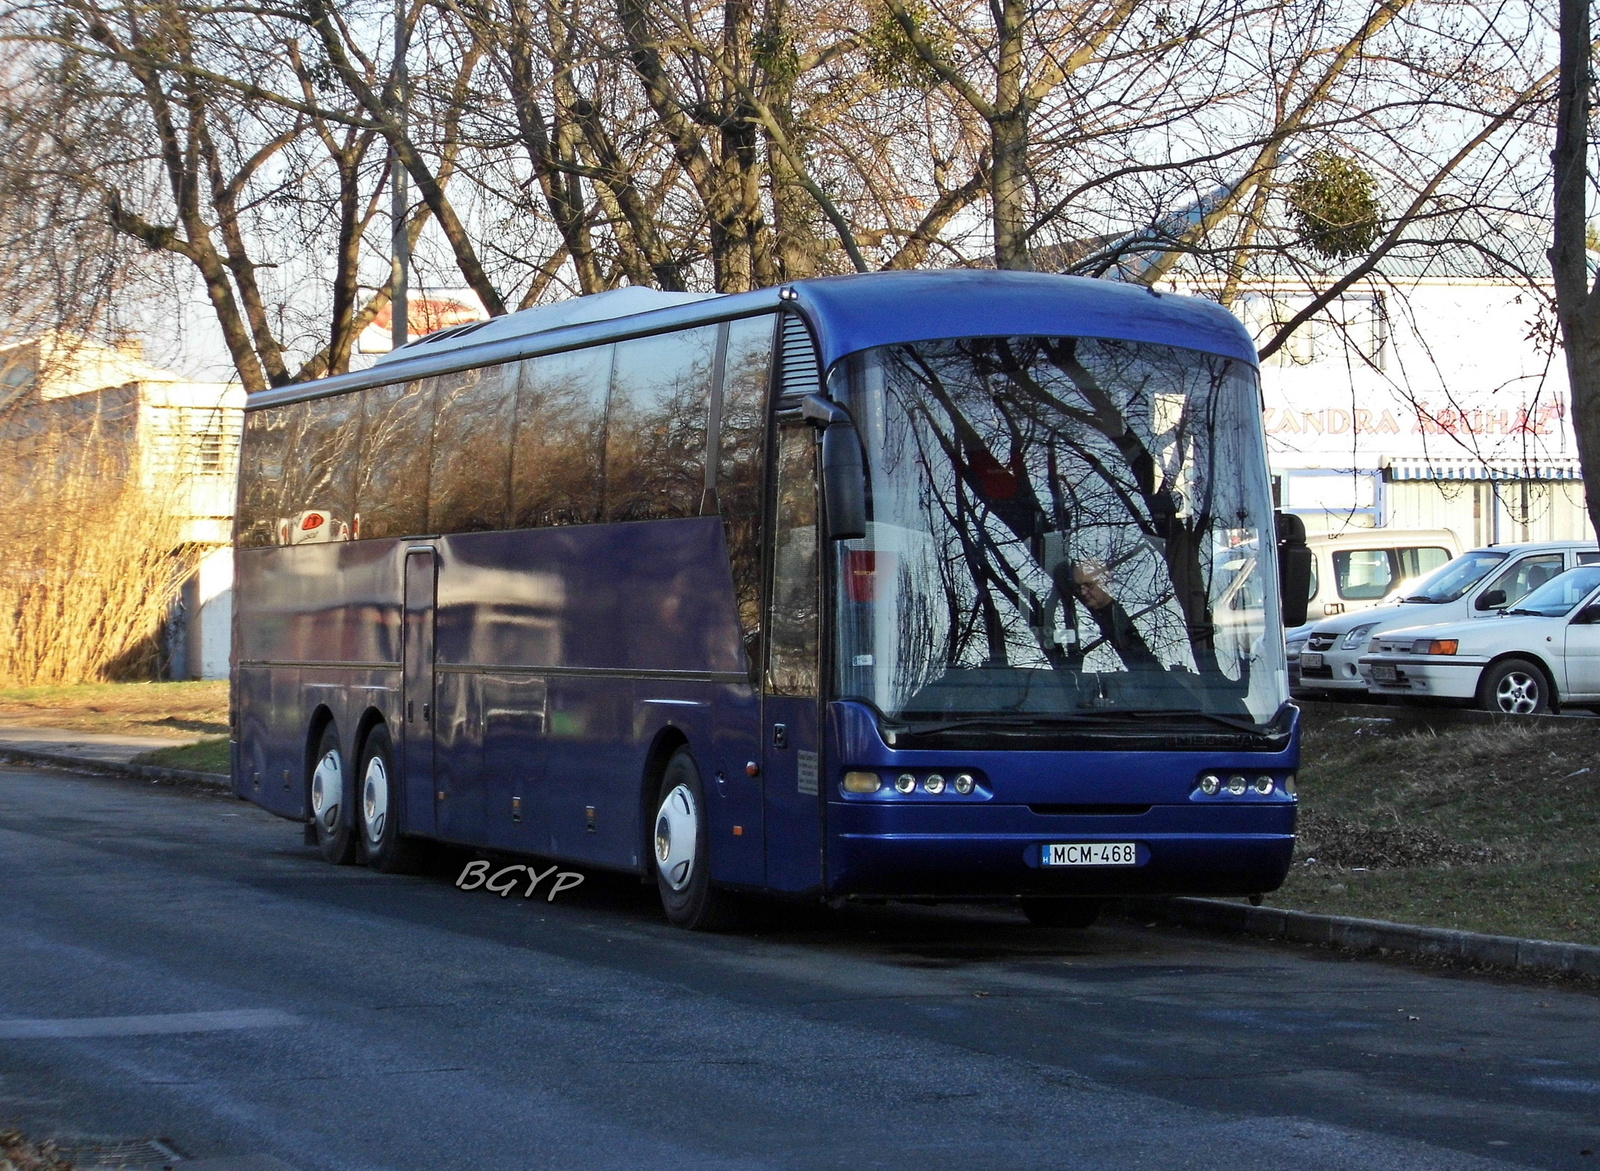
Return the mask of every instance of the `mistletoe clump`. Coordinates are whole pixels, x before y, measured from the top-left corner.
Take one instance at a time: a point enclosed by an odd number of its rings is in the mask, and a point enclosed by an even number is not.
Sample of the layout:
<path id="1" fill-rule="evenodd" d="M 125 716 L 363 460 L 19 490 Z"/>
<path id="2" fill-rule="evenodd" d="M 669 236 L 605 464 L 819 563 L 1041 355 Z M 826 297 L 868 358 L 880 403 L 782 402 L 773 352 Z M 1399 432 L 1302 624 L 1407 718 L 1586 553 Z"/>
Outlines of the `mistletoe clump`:
<path id="1" fill-rule="evenodd" d="M 1300 237 L 1317 253 L 1332 260 L 1366 253 L 1378 233 L 1380 217 L 1375 180 L 1358 162 L 1324 149 L 1314 153 L 1304 160 L 1288 190 L 1288 198 Z"/>

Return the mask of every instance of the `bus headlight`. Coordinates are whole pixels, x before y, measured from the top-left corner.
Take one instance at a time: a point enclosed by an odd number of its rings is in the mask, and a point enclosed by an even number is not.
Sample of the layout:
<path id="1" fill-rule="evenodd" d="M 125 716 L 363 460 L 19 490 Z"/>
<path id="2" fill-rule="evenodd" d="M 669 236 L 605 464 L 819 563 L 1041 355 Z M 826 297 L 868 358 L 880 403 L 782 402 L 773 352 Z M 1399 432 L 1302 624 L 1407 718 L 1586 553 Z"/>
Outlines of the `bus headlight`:
<path id="1" fill-rule="evenodd" d="M 1272 777 L 1263 775 L 1256 778 L 1253 785 L 1254 790 L 1257 794 L 1264 795 L 1269 795 L 1274 791 L 1275 783 Z"/>
<path id="2" fill-rule="evenodd" d="M 915 789 L 916 783 L 916 779 L 914 775 L 907 773 L 898 776 L 894 783 L 895 789 L 902 794 L 909 794 Z"/>
<path id="3" fill-rule="evenodd" d="M 1201 792 L 1208 796 L 1215 796 L 1221 788 L 1221 779 L 1214 774 L 1207 774 L 1201 777 L 1199 784 Z"/>
<path id="4" fill-rule="evenodd" d="M 878 792 L 882 785 L 881 779 L 875 772 L 856 771 L 846 772 L 843 781 L 843 787 L 846 792 L 868 794 Z"/>
<path id="5" fill-rule="evenodd" d="M 939 794 L 944 791 L 946 782 L 943 776 L 938 774 L 934 774 L 927 777 L 924 783 L 925 790 L 931 794 Z"/>
<path id="6" fill-rule="evenodd" d="M 959 774 L 954 778 L 953 787 L 956 793 L 964 796 L 972 793 L 975 787 L 975 779 L 969 774 Z"/>
<path id="7" fill-rule="evenodd" d="M 1227 790 L 1230 796 L 1241 796 L 1246 792 L 1247 786 L 1246 777 L 1236 774 L 1229 777 L 1227 783 Z"/>

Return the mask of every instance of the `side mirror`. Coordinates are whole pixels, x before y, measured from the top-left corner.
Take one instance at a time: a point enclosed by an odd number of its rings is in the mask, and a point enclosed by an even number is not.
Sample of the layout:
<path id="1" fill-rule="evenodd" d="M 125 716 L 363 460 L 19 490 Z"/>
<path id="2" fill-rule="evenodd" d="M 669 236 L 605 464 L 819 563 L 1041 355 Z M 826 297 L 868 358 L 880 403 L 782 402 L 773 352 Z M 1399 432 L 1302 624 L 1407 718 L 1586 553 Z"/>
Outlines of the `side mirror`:
<path id="1" fill-rule="evenodd" d="M 1286 627 L 1296 627 L 1305 623 L 1308 609 L 1312 564 L 1312 553 L 1307 545 L 1304 522 L 1299 516 L 1289 513 L 1275 512 L 1275 522 L 1282 618 Z"/>
<path id="2" fill-rule="evenodd" d="M 866 537 L 866 474 L 859 436 L 849 415 L 838 405 L 816 395 L 808 395 L 802 403 L 802 416 L 809 422 L 823 426 L 821 470 L 827 540 L 834 541 Z"/>
<path id="3" fill-rule="evenodd" d="M 1583 625 L 1600 623 L 1600 603 L 1591 603 L 1580 610 L 1572 620 L 1572 624 L 1578 624 Z"/>
<path id="4" fill-rule="evenodd" d="M 1495 589 L 1486 592 L 1478 597 L 1474 604 L 1475 610 L 1484 611 L 1503 607 L 1508 603 L 1505 590 Z"/>

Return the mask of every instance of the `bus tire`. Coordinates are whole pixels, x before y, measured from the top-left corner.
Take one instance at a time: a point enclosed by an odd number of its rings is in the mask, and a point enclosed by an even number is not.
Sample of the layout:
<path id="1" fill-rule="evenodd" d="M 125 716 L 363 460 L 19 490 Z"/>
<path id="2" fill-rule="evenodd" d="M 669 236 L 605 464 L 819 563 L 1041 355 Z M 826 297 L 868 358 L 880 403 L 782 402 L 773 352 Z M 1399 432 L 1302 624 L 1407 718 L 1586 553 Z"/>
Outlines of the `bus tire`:
<path id="1" fill-rule="evenodd" d="M 709 839 L 707 805 L 697 765 L 687 747 L 679 747 L 667 763 L 659 788 L 651 839 L 658 890 L 668 921 L 689 930 L 716 930 L 728 926 L 733 920 L 732 896 L 714 887 L 710 880 Z"/>
<path id="2" fill-rule="evenodd" d="M 1098 920 L 1101 910 L 1101 900 L 1089 898 L 1024 898 L 1020 900 L 1022 911 L 1033 926 L 1043 928 L 1088 929 Z"/>
<path id="3" fill-rule="evenodd" d="M 416 843 L 400 834 L 400 779 L 395 768 L 391 740 L 386 727 L 380 724 L 369 733 L 362 755 L 357 812 L 362 853 L 368 866 L 382 873 L 412 873 L 419 867 L 421 851 Z"/>
<path id="4" fill-rule="evenodd" d="M 334 865 L 349 865 L 357 859 L 358 843 L 353 821 L 353 778 L 343 758 L 335 725 L 330 721 L 323 729 L 319 738 L 308 787 L 316 844 L 324 860 Z"/>

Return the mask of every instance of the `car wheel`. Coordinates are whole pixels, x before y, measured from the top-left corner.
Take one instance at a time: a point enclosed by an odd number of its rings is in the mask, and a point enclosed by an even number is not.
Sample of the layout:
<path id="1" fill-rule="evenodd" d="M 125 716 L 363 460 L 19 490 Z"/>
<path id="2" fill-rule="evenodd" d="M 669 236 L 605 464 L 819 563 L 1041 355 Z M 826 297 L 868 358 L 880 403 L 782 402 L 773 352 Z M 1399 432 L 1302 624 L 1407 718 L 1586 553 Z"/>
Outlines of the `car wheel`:
<path id="1" fill-rule="evenodd" d="M 391 740 L 386 728 L 380 724 L 369 733 L 362 757 L 359 796 L 360 843 L 362 852 L 369 867 L 382 873 L 409 873 L 417 869 L 421 860 L 421 849 L 415 841 L 401 835 L 400 778 L 394 766 Z"/>
<path id="2" fill-rule="evenodd" d="M 1507 659 L 1491 666 L 1485 673 L 1479 687 L 1478 702 L 1481 709 L 1515 715 L 1530 715 L 1543 713 L 1549 710 L 1551 702 L 1550 687 L 1542 670 L 1535 663 L 1520 659 Z"/>
<path id="3" fill-rule="evenodd" d="M 1023 912 L 1033 926 L 1043 928 L 1087 929 L 1098 920 L 1102 905 L 1100 900 L 1085 898 L 1023 898 L 1020 903 Z"/>
<path id="4" fill-rule="evenodd" d="M 714 887 L 710 879 L 710 857 L 707 809 L 699 771 L 688 748 L 679 748 L 668 762 L 658 792 L 652 838 L 652 847 L 658 890 L 668 921 L 690 930 L 715 930 L 729 925 L 734 918 L 732 896 Z"/>
<path id="5" fill-rule="evenodd" d="M 356 860 L 358 848 L 352 813 L 352 780 L 343 760 L 336 727 L 331 721 L 324 728 L 319 739 L 309 783 L 310 803 L 317 847 L 325 861 L 338 865 L 348 865 Z"/>

